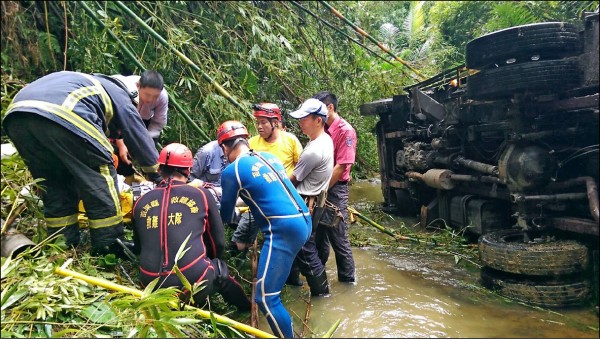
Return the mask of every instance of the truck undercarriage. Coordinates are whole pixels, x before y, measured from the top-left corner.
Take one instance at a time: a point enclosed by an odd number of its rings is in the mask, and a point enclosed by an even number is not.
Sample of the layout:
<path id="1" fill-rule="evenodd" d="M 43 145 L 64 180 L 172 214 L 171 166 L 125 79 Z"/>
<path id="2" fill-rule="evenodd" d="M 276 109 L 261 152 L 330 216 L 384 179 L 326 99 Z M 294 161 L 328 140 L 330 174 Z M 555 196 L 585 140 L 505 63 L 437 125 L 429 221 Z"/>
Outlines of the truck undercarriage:
<path id="1" fill-rule="evenodd" d="M 441 219 L 479 241 L 480 258 L 483 265 L 481 280 L 484 285 L 512 298 L 537 305 L 552 307 L 578 305 L 593 297 L 596 305 L 598 298 L 598 238 L 599 208 L 597 183 L 599 174 L 598 45 L 598 13 L 585 13 L 581 25 L 559 22 L 552 22 L 513 27 L 491 33 L 469 42 L 466 49 L 466 64 L 406 88 L 402 94 L 362 105 L 360 114 L 380 116 L 376 129 L 385 210 L 392 213 L 419 216 L 422 227 Z"/>

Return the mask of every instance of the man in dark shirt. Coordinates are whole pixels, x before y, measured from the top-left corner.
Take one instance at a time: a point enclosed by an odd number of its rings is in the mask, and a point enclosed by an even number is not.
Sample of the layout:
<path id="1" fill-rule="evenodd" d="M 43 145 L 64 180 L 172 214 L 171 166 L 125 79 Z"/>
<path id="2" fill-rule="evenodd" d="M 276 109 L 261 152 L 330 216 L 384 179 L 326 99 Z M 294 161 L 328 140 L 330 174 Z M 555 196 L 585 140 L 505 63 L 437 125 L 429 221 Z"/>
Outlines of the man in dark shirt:
<path id="1" fill-rule="evenodd" d="M 76 72 L 63 71 L 49 74 L 31 83 L 19 91 L 8 108 L 3 123 L 3 127 L 27 165 L 34 179 L 42 178 L 44 213 L 48 234 L 60 233 L 65 235 L 67 245 L 76 246 L 80 241 L 78 218 L 78 203 L 82 199 L 89 221 L 92 250 L 95 254 L 115 253 L 123 257 L 123 252 L 117 241 L 123 239 L 123 221 L 115 168 L 112 156 L 113 148 L 108 139 L 120 130 L 125 141 L 129 146 L 132 155 L 139 163 L 143 171 L 152 182 L 161 177 L 156 173 L 158 153 L 140 117 L 125 90 L 102 77 Z"/>
<path id="2" fill-rule="evenodd" d="M 147 285 L 156 278 L 160 279 L 158 286 L 165 287 L 173 286 L 183 289 L 183 284 L 173 270 L 175 264 L 191 284 L 206 281 L 203 289 L 194 295 L 195 304 L 203 305 L 207 297 L 215 293 L 221 294 L 226 302 L 236 306 L 241 311 L 249 311 L 252 304 L 237 281 L 229 275 L 227 265 L 221 258 L 224 252 L 224 229 L 216 202 L 209 191 L 202 187 L 194 187 L 186 184 L 193 158 L 191 151 L 185 145 L 174 143 L 162 148 L 158 161 L 160 165 L 159 171 L 164 180 L 158 187 L 145 194 L 136 202 L 133 213 L 135 250 L 140 254 L 140 278 L 143 285 Z M 178 260 L 176 255 L 183 243 L 187 250 Z M 189 298 L 189 291 L 184 291 Z"/>

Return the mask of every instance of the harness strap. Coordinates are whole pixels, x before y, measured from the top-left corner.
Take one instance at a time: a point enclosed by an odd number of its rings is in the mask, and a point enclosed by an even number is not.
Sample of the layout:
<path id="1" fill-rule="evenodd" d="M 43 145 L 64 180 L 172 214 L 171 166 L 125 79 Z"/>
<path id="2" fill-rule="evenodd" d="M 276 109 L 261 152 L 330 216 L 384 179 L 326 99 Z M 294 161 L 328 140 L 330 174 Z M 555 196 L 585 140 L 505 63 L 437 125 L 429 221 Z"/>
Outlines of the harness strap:
<path id="1" fill-rule="evenodd" d="M 285 183 L 279 172 L 263 157 L 259 154 L 253 150 L 250 150 L 250 155 L 252 156 L 256 156 L 266 165 L 273 171 L 287 192 L 291 201 L 294 203 L 299 213 L 302 214 L 306 222 L 308 223 L 308 220 L 306 218 L 305 214 L 302 210 L 298 203 L 293 196 L 293 195 L 290 190 Z"/>

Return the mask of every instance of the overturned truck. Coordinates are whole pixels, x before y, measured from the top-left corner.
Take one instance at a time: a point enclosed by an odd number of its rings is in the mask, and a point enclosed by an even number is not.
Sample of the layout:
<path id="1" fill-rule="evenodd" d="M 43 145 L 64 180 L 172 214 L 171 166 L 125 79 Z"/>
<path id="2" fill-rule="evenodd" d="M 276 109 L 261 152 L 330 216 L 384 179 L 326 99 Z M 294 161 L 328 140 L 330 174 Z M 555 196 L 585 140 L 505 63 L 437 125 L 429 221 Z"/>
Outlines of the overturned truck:
<path id="1" fill-rule="evenodd" d="M 598 13 L 584 13 L 581 23 L 549 22 L 513 27 L 491 33 L 467 43 L 465 64 L 406 88 L 402 94 L 361 105 L 361 115 L 379 115 L 376 130 L 385 210 L 391 213 L 418 216 L 423 227 L 439 219 L 461 230 L 479 242 L 482 284 L 510 298 L 545 307 L 561 307 L 591 303 L 598 305 L 598 232 L 599 120 Z"/>

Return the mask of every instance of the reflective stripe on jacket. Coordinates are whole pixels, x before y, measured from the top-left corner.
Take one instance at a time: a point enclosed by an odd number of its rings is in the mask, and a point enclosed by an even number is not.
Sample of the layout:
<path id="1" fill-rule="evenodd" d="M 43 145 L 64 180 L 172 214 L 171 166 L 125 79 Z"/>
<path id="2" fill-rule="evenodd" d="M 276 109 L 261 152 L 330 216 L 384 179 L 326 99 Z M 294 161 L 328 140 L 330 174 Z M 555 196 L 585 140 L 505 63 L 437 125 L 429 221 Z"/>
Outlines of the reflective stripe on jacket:
<path id="1" fill-rule="evenodd" d="M 106 137 L 114 136 L 120 131 L 131 154 L 139 163 L 145 173 L 155 172 L 157 168 L 158 153 L 141 119 L 126 92 L 108 81 L 91 75 L 77 72 L 62 71 L 49 74 L 31 83 L 19 91 L 8 108 L 6 116 L 17 111 L 38 114 L 57 123 L 86 140 L 106 155 L 107 160 L 112 161 L 112 154 L 113 148 Z"/>

